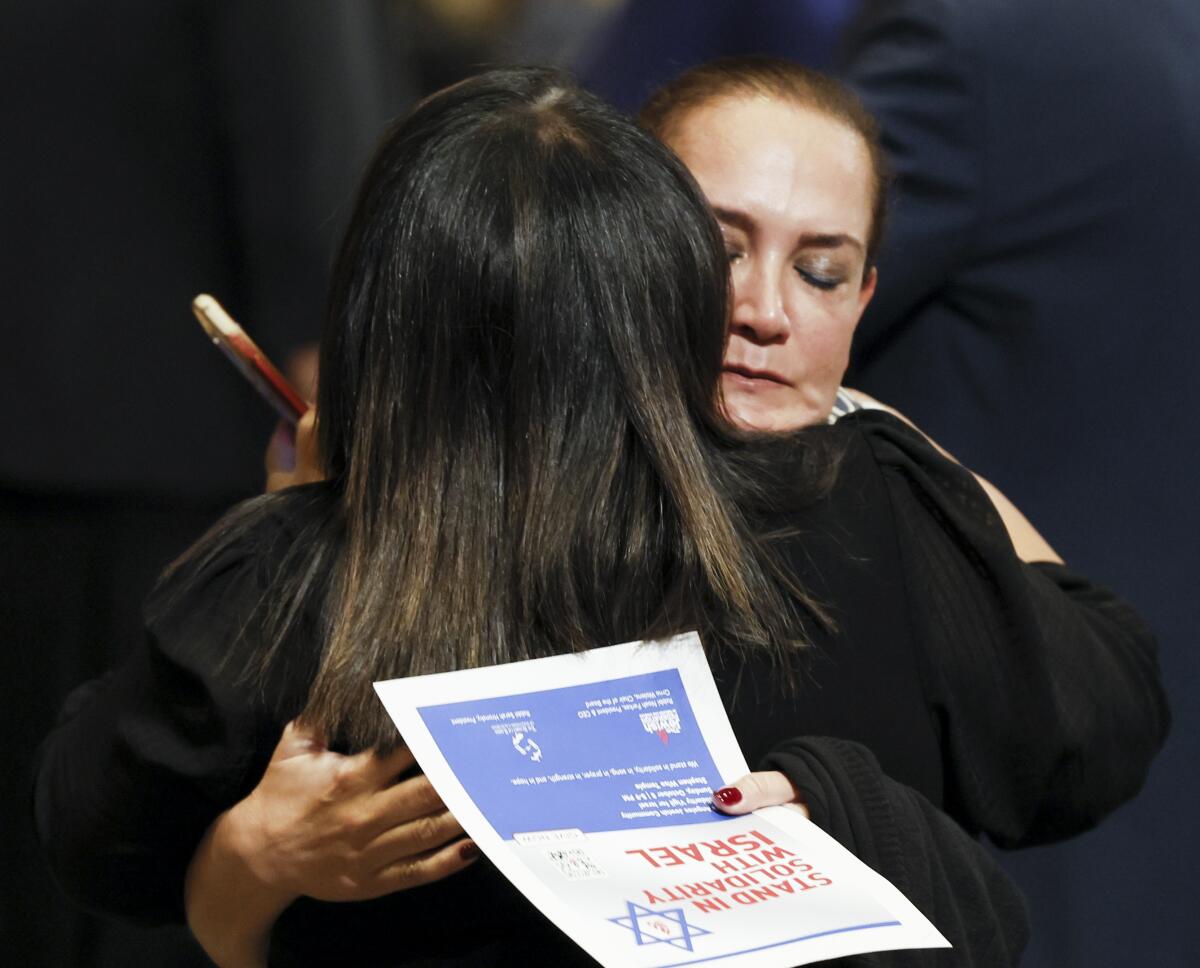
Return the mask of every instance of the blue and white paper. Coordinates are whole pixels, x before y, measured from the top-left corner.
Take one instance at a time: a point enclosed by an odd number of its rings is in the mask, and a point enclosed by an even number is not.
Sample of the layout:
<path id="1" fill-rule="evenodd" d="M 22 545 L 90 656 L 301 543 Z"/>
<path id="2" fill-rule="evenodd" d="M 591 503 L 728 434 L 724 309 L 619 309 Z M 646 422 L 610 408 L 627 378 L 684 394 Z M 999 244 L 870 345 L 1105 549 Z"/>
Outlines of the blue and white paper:
<path id="1" fill-rule="evenodd" d="M 603 965 L 664 967 L 709 963 L 739 966 L 787 966 L 877 950 L 949 946 L 943 937 L 895 888 L 794 810 L 776 807 L 733 819 L 710 809 L 712 790 L 749 772 L 732 732 L 695 633 L 663 642 L 630 644 L 500 666 L 376 683 L 375 689 L 420 764 L 450 810 L 498 869 L 552 920 Z"/>

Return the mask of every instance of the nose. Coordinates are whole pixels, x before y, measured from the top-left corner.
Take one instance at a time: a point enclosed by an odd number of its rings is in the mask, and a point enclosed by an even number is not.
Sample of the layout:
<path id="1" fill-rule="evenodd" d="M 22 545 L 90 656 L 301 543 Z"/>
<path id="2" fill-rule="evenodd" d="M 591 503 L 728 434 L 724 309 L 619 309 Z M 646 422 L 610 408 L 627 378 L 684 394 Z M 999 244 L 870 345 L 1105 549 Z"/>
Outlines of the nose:
<path id="1" fill-rule="evenodd" d="M 789 321 L 785 312 L 782 289 L 777 274 L 771 271 L 771 267 L 760 262 L 733 274 L 734 305 L 731 323 L 731 331 L 755 343 L 766 344 L 782 342 L 786 339 L 789 331 Z"/>

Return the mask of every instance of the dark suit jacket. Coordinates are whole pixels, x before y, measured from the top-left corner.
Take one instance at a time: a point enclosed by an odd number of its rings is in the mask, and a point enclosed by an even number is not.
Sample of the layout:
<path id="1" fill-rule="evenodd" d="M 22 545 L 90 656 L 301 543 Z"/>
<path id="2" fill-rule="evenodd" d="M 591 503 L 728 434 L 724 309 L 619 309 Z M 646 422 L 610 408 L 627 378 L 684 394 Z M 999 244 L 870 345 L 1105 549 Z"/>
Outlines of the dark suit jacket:
<path id="1" fill-rule="evenodd" d="M 330 253 L 361 163 L 382 120 L 375 3 L 328 0 L 24 0 L 0 8 L 0 274 L 4 296 L 0 350 L 0 583 L 0 699 L 11 712 L 10 753 L 0 785 L 0 935 L 8 962 L 25 966 L 135 964 L 178 967 L 201 963 L 179 932 L 133 932 L 70 913 L 37 858 L 27 804 L 32 754 L 66 691 L 117 656 L 109 644 L 137 628 L 141 601 L 155 576 L 233 497 L 260 489 L 262 453 L 274 417 L 205 339 L 189 310 L 191 296 L 203 290 L 217 294 L 271 354 L 281 359 L 290 347 L 317 335 Z"/>
<path id="2" fill-rule="evenodd" d="M 857 336 L 854 369 L 847 381 L 900 408 L 957 456 L 1008 491 L 1071 564 L 1120 588 L 1145 610 L 1162 634 L 1163 664 L 1179 715 L 1175 735 L 1145 795 L 1097 835 L 1028 865 L 1036 936 L 1057 946 L 1040 964 L 1184 964 L 1194 955 L 1184 955 L 1195 835 L 1181 806 L 1200 797 L 1194 767 L 1200 748 L 1194 689 L 1200 670 L 1194 645 L 1200 614 L 1194 583 L 1199 554 L 1200 411 L 1194 389 L 1200 334 L 1195 288 L 1200 247 L 1200 5 L 1193 0 L 1160 0 L 1135 4 L 1110 0 L 884 0 L 867 4 L 849 41 L 847 75 L 880 121 L 899 176 L 898 194 L 876 295 Z M 1119 918 L 1103 874 L 1129 865 L 1145 872 L 1139 890 L 1121 893 Z"/>
<path id="3" fill-rule="evenodd" d="M 654 90 L 688 68 L 725 54 L 754 53 L 788 57 L 818 67 L 832 66 L 837 38 L 860 0 L 704 0 L 627 0 L 579 58 L 580 77 L 588 87 L 625 111 L 635 112 Z"/>
<path id="4" fill-rule="evenodd" d="M 204 339 L 189 310 L 190 298 L 202 290 L 218 295 L 271 355 L 279 356 L 318 333 L 328 263 L 359 169 L 385 115 L 374 67 L 373 5 L 257 0 L 123 0 L 102 4 L 67 0 L 6 5 L 0 36 L 0 127 L 5 145 L 0 152 L 0 258 L 4 266 L 4 344 L 0 356 L 0 404 L 5 430 L 0 447 L 0 486 L 14 489 L 214 496 L 261 487 L 261 455 L 273 417 Z"/>

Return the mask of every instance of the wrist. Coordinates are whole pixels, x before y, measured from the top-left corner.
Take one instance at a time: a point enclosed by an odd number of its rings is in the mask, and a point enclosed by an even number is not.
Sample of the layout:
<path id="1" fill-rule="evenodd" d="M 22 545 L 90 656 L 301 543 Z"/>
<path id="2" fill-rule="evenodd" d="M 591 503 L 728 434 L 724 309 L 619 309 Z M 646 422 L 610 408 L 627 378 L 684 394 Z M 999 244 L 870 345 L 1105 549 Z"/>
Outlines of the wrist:
<path id="1" fill-rule="evenodd" d="M 262 862 L 265 855 L 261 826 L 257 821 L 253 805 L 243 801 L 218 817 L 210 827 L 194 853 L 185 882 L 185 901 L 189 928 L 212 959 L 223 968 L 248 968 L 265 964 L 271 928 L 278 917 L 298 895 L 275 882 Z"/>

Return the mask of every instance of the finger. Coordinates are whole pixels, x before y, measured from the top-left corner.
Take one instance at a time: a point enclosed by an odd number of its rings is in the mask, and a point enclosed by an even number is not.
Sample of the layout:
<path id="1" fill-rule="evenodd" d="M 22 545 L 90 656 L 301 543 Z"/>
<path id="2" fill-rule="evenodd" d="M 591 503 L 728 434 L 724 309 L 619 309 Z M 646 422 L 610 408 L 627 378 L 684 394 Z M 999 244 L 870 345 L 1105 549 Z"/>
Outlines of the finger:
<path id="1" fill-rule="evenodd" d="M 297 451 L 302 452 L 315 446 L 316 410 L 310 406 L 298 419 L 294 429 L 293 438 Z"/>
<path id="2" fill-rule="evenodd" d="M 358 777 L 364 786 L 378 788 L 392 785 L 398 776 L 411 767 L 415 760 L 410 751 L 405 746 L 401 745 L 386 753 L 380 753 L 373 749 L 368 749 L 345 757 L 345 769 Z"/>
<path id="3" fill-rule="evenodd" d="M 372 749 L 356 756 L 361 759 L 365 779 L 374 786 L 392 785 L 398 777 L 413 766 L 415 759 L 407 746 L 401 745 L 387 753 L 380 754 Z"/>
<path id="4" fill-rule="evenodd" d="M 363 852 L 365 861 L 374 869 L 382 869 L 412 857 L 420 856 L 438 849 L 449 842 L 461 837 L 465 833 L 456 818 L 447 810 L 442 810 L 390 828 L 375 838 Z"/>
<path id="5" fill-rule="evenodd" d="M 317 411 L 310 407 L 298 421 L 295 431 L 295 466 L 298 483 L 306 483 L 323 479 L 316 429 Z"/>
<path id="6" fill-rule="evenodd" d="M 291 383 L 304 398 L 310 401 L 316 398 L 319 370 L 319 347 L 314 342 L 302 346 L 293 352 L 285 362 L 284 371 Z"/>
<path id="7" fill-rule="evenodd" d="M 713 807 L 724 814 L 741 815 L 763 807 L 800 801 L 799 794 L 785 775 L 776 771 L 750 773 L 732 784 L 715 791 L 713 797 Z"/>
<path id="8" fill-rule="evenodd" d="M 445 878 L 462 870 L 480 857 L 480 851 L 473 841 L 466 839 L 455 841 L 439 849 L 389 865 L 377 873 L 376 882 L 381 894 L 428 884 Z"/>
<path id="9" fill-rule="evenodd" d="M 380 831 L 425 816 L 444 811 L 446 806 L 426 776 L 419 775 L 388 787 L 374 794 L 371 801 L 371 807 L 381 820 Z"/>
<path id="10" fill-rule="evenodd" d="M 374 791 L 362 801 L 353 825 L 360 839 L 359 843 L 369 844 L 388 831 L 433 815 L 444 813 L 447 808 L 425 776 L 421 775 Z M 431 842 L 411 849 L 409 853 L 435 845 Z"/>

